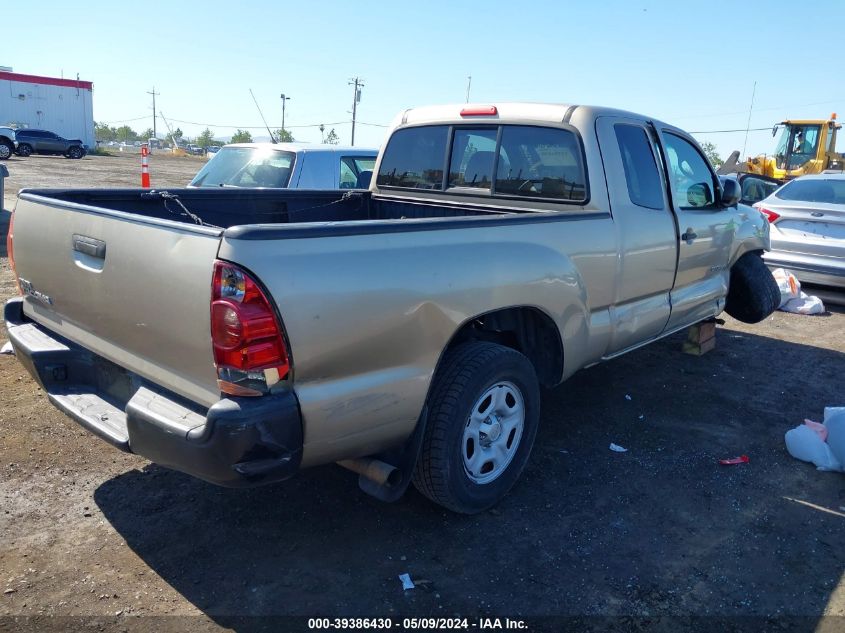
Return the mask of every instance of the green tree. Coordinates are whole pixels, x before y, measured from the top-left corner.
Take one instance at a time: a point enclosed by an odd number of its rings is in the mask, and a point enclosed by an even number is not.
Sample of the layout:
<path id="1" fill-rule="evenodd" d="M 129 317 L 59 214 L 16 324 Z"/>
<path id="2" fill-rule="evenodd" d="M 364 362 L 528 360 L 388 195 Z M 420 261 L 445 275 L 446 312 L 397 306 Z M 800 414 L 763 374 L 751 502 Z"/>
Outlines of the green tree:
<path id="1" fill-rule="evenodd" d="M 115 135 L 116 140 L 123 141 L 123 142 L 137 140 L 138 137 L 136 132 L 132 128 L 127 125 L 124 125 L 117 129 Z"/>
<path id="2" fill-rule="evenodd" d="M 253 141 L 252 136 L 250 132 L 245 130 L 238 129 L 231 139 L 230 143 L 248 143 Z"/>
<path id="3" fill-rule="evenodd" d="M 288 130 L 277 129 L 274 133 L 275 138 L 279 142 L 294 142 L 295 140 L 291 132 Z"/>
<path id="4" fill-rule="evenodd" d="M 116 130 L 108 125 L 107 123 L 101 123 L 95 123 L 95 137 L 97 141 L 111 141 L 115 139 Z"/>
<path id="5" fill-rule="evenodd" d="M 214 140 L 212 131 L 207 127 L 195 140 L 195 144 L 203 148 L 206 148 L 214 144 Z"/>
<path id="6" fill-rule="evenodd" d="M 331 144 L 336 145 L 339 143 L 340 139 L 339 135 L 338 135 L 333 127 L 326 136 L 323 142 L 325 144 Z"/>
<path id="7" fill-rule="evenodd" d="M 715 145 L 711 142 L 706 142 L 700 145 L 706 156 L 710 161 L 712 165 L 716 168 L 720 167 L 724 162 L 717 151 Z"/>
<path id="8" fill-rule="evenodd" d="M 143 141 L 147 141 L 149 138 L 153 138 L 154 136 L 154 132 L 152 128 L 147 128 L 146 130 L 140 133 L 139 138 L 139 139 Z"/>

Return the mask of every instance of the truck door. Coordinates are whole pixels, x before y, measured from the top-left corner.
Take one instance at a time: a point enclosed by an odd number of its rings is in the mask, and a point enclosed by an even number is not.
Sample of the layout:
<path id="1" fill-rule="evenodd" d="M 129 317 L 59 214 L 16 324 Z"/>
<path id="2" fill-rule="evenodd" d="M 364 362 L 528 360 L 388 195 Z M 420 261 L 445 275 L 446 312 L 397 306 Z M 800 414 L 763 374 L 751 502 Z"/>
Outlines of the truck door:
<path id="1" fill-rule="evenodd" d="M 671 294 L 671 316 L 667 328 L 674 329 L 695 323 L 723 310 L 727 290 L 728 274 L 727 266 L 736 225 L 730 214 L 724 213 L 718 202 L 719 185 L 717 177 L 696 143 L 678 129 L 659 129 L 662 146 L 664 167 L 669 183 L 673 211 L 677 222 L 678 250 L 677 272 Z"/>
<path id="2" fill-rule="evenodd" d="M 599 117 L 595 123 L 604 166 L 614 228 L 618 245 L 617 276 L 614 305 L 611 309 L 612 335 L 607 356 L 656 337 L 664 331 L 671 313 L 670 292 L 674 283 L 677 248 L 675 220 L 665 188 L 662 167 L 653 134 L 642 121 L 620 117 Z"/>

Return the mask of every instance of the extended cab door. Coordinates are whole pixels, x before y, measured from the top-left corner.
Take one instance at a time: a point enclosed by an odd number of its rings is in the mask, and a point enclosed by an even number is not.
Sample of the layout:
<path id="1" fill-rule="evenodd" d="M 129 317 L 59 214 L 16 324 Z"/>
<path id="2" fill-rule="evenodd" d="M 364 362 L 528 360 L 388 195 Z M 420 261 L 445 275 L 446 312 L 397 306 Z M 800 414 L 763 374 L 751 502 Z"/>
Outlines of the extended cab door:
<path id="1" fill-rule="evenodd" d="M 611 317 L 613 332 L 607 355 L 611 355 L 660 335 L 669 321 L 671 309 L 670 295 L 675 277 L 677 246 L 675 222 L 666 190 L 658 151 L 651 131 L 642 121 L 620 117 L 599 117 L 596 124 L 619 251 L 617 262 L 617 283 Z"/>
<path id="2" fill-rule="evenodd" d="M 709 163 L 693 140 L 679 130 L 664 127 L 659 132 L 663 147 L 663 160 L 670 187 L 672 202 L 678 229 L 678 262 L 674 285 L 671 294 L 672 312 L 667 328 L 673 329 L 697 322 L 720 312 L 724 306 L 728 277 L 727 265 L 736 227 L 731 215 L 723 212 L 719 204 L 719 182 Z"/>

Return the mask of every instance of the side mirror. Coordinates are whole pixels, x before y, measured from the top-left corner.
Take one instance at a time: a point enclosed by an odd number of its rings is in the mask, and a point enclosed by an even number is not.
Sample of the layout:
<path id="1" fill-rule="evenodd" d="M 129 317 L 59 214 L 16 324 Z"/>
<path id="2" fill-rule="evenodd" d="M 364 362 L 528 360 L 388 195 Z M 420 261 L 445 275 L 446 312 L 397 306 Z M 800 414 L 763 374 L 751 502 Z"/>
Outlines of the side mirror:
<path id="1" fill-rule="evenodd" d="M 719 203 L 722 208 L 736 206 L 742 195 L 742 189 L 738 182 L 732 178 L 723 178 L 721 181 L 722 188 Z"/>
<path id="2" fill-rule="evenodd" d="M 696 183 L 689 186 L 687 190 L 687 201 L 690 207 L 696 208 L 705 207 L 713 203 L 713 198 L 710 186 L 705 183 Z"/>

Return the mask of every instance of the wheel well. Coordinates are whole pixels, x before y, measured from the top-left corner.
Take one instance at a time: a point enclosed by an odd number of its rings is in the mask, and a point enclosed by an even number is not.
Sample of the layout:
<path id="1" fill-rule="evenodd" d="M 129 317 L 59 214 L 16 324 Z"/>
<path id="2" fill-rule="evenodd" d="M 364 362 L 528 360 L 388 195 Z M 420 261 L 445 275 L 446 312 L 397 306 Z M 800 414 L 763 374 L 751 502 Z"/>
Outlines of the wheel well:
<path id="1" fill-rule="evenodd" d="M 516 350 L 525 355 L 533 365 L 540 383 L 546 387 L 554 386 L 561 381 L 563 369 L 563 347 L 559 331 L 555 323 L 547 314 L 536 308 L 522 306 L 507 308 L 484 314 L 468 321 L 454 334 L 446 350 L 468 341 L 475 340 L 494 342 Z"/>

